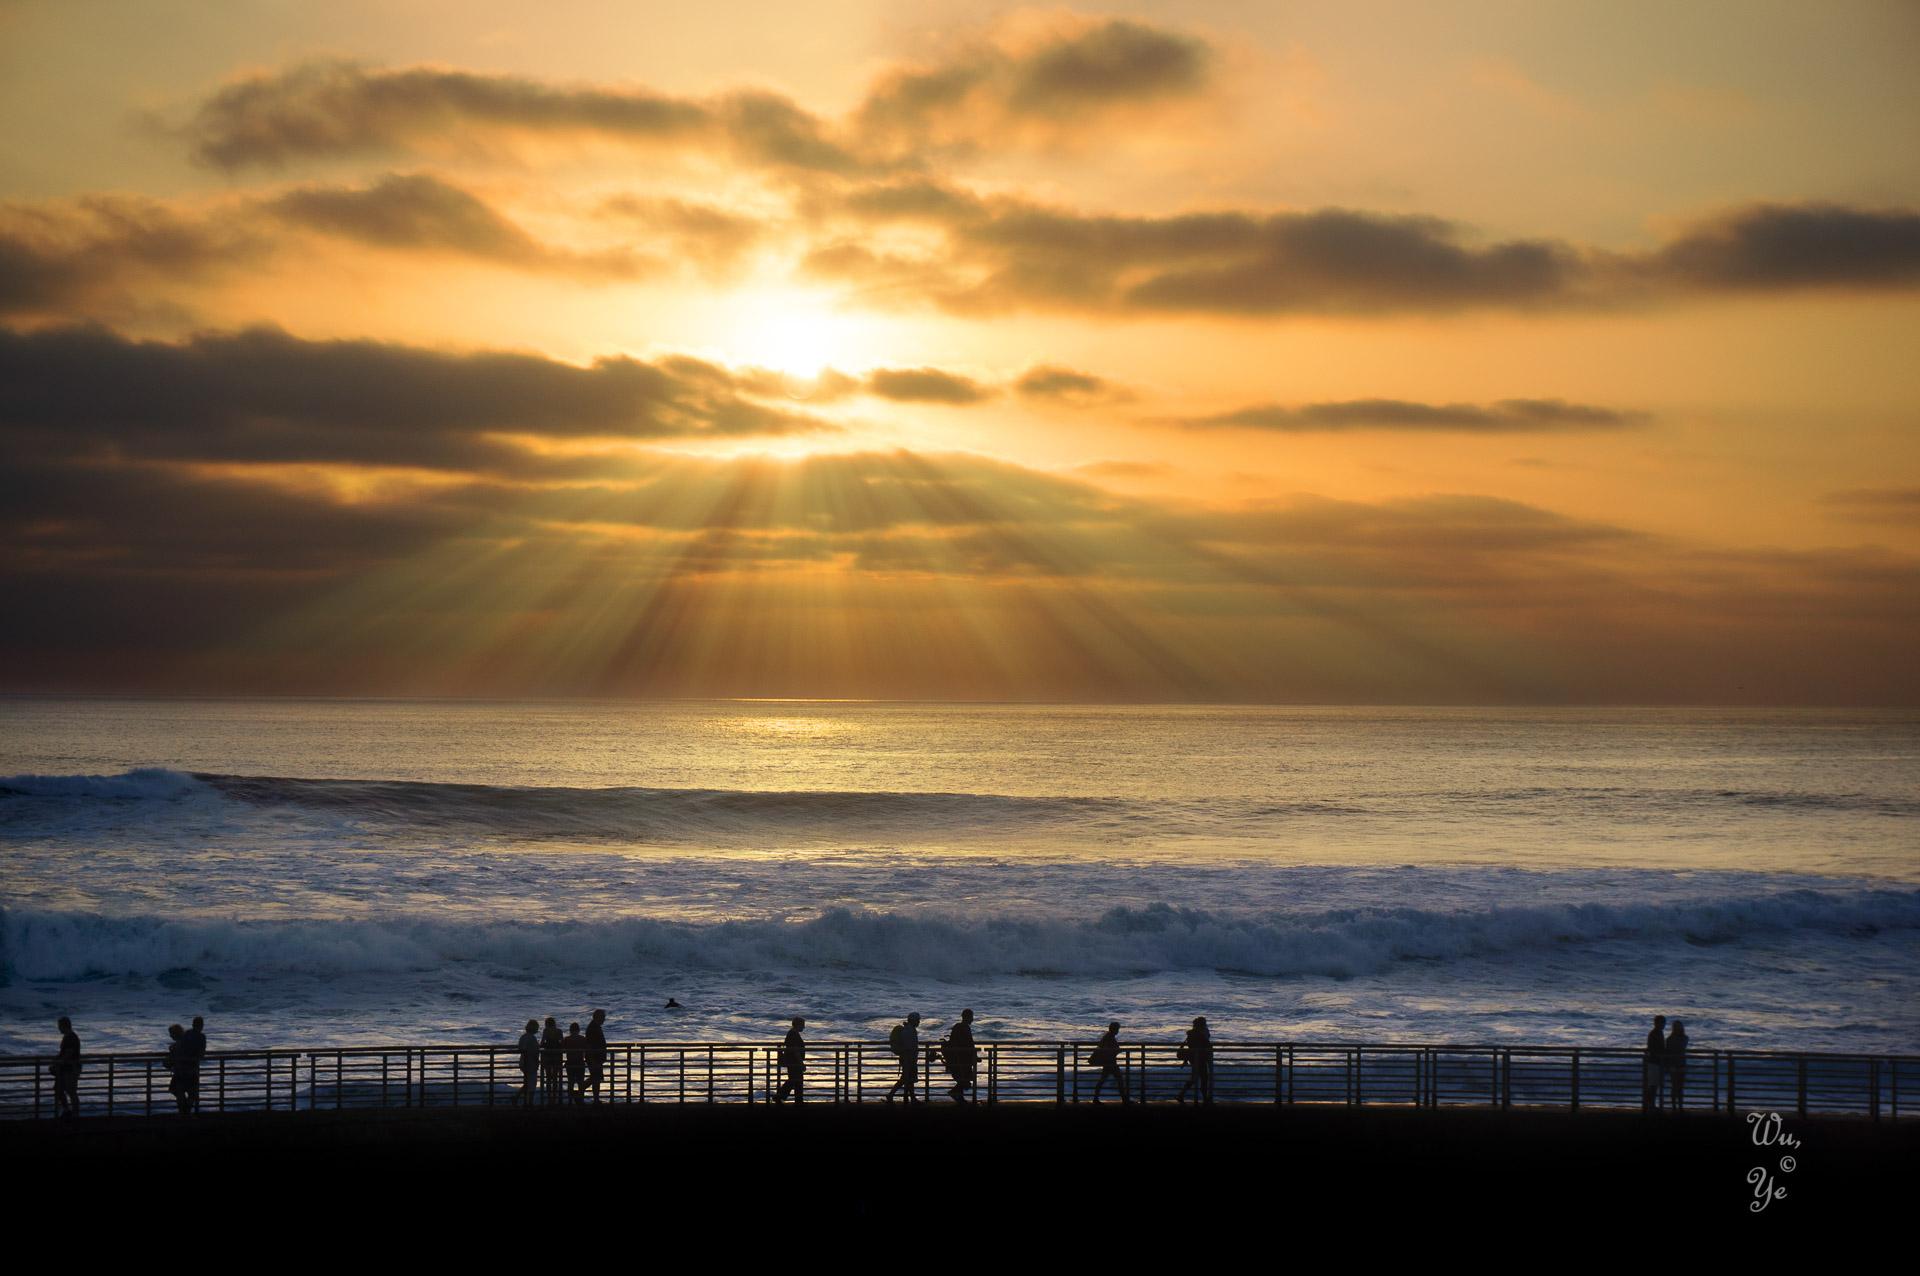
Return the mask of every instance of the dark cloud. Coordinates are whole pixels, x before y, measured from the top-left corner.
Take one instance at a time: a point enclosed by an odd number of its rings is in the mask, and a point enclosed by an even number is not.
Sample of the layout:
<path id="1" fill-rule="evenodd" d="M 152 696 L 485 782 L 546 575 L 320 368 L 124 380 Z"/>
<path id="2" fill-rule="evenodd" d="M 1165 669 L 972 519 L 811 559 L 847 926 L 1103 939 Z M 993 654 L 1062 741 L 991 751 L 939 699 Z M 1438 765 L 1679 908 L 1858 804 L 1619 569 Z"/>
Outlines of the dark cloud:
<path id="1" fill-rule="evenodd" d="M 674 96 L 639 86 L 558 84 L 527 77 L 426 66 L 385 68 L 344 60 L 311 60 L 232 81 L 201 101 L 180 129 L 197 160 L 227 170 L 335 156 L 486 151 L 528 140 L 597 140 L 650 149 L 708 153 L 750 166 L 841 175 L 914 162 L 930 147 L 1020 142 L 1021 125 L 1043 126 L 1047 139 L 1095 126 L 1113 113 L 1197 94 L 1207 86 L 1212 54 L 1201 41 L 1140 23 L 1116 19 L 1061 32 L 1013 48 L 991 43 L 969 47 L 936 64 L 885 73 L 847 123 L 826 120 L 771 92 L 744 90 L 707 97 Z"/>
<path id="2" fill-rule="evenodd" d="M 229 83 L 201 103 L 183 129 L 197 159 L 224 169 L 282 165 L 292 160 L 340 155 L 485 148 L 523 138 L 596 138 L 655 148 L 710 149 L 747 164 L 851 172 L 860 162 L 829 138 L 825 124 L 785 99 L 769 93 L 744 91 L 709 99 L 678 98 L 641 88 L 560 86 L 525 77 L 476 73 L 429 67 L 383 69 L 345 61 L 311 61 Z"/>
<path id="3" fill-rule="evenodd" d="M 637 273 L 640 265 L 631 254 L 614 252 L 582 254 L 557 250 L 539 242 L 473 194 L 426 174 L 395 175 L 361 188 L 305 187 L 271 198 L 265 207 L 291 224 L 324 234 L 387 249 L 457 253 L 518 268 L 579 274 L 592 278 L 627 278 Z"/>
<path id="4" fill-rule="evenodd" d="M 86 303 L 127 302 L 129 292 L 167 283 L 203 281 L 260 262 L 271 252 L 271 238 L 243 222 L 184 213 L 156 200 L 115 194 L 39 205 L 18 203 L 0 205 L 0 313 L 59 315 Z"/>
<path id="5" fill-rule="evenodd" d="M 1233 427 L 1285 432 L 1315 432 L 1363 429 L 1476 433 L 1537 433 L 1618 429 L 1643 425 L 1649 418 L 1642 413 L 1548 399 L 1508 399 L 1485 405 L 1459 403 L 1437 404 L 1387 399 L 1361 399 L 1290 406 L 1273 404 L 1257 405 L 1211 416 L 1180 419 L 1178 423 L 1193 427 Z"/>
<path id="6" fill-rule="evenodd" d="M 989 198 L 917 178 L 859 186 L 815 213 L 825 235 L 839 222 L 915 224 L 943 235 L 943 249 L 915 257 L 873 250 L 866 234 L 822 242 L 805 261 L 808 271 L 860 286 L 873 300 L 930 303 L 964 314 L 1026 308 L 1072 309 L 1101 314 L 1201 313 L 1248 316 L 1300 313 L 1439 313 L 1488 308 L 1534 310 L 1602 307 L 1658 299 L 1761 289 L 1907 287 L 1920 283 L 1920 212 L 1853 210 L 1830 205 L 1756 206 L 1688 226 L 1664 246 L 1640 254 L 1606 251 L 1550 238 L 1481 242 L 1453 223 L 1427 216 L 1388 215 L 1341 209 L 1278 213 L 1223 211 L 1150 218 L 1087 214 L 1005 197 Z"/>
<path id="7" fill-rule="evenodd" d="M 0 332 L 0 443 L 15 454 L 143 457 L 205 461 L 343 462 L 462 469 L 522 464 L 523 452 L 488 435 L 629 439 L 786 434 L 832 428 L 814 417 L 753 402 L 723 369 L 688 359 L 652 364 L 627 358 L 604 358 L 584 368 L 529 354 L 492 352 L 454 354 L 374 341 L 304 341 L 273 329 L 203 336 L 178 344 L 131 341 L 98 329 L 63 329 L 24 334 Z"/>
<path id="8" fill-rule="evenodd" d="M 1032 367 L 1019 377 L 1013 387 L 1023 397 L 1081 405 L 1122 400 L 1132 397 L 1130 392 L 1097 375 L 1065 367 L 1044 364 Z"/>
<path id="9" fill-rule="evenodd" d="M 993 396 L 994 390 L 968 377 L 930 367 L 906 369 L 879 369 L 868 374 L 866 381 L 868 392 L 880 397 L 897 401 L 966 405 L 982 402 Z"/>
<path id="10" fill-rule="evenodd" d="M 1204 42 L 1172 31 L 1126 20 L 1109 20 L 1014 45 L 982 43 L 931 65 L 898 69 L 881 77 L 856 115 L 858 130 L 875 145 L 908 151 L 925 147 L 984 147 L 1032 136 L 1052 141 L 1113 115 L 1138 119 L 1141 109 L 1200 94 L 1209 84 L 1214 54 Z"/>
<path id="11" fill-rule="evenodd" d="M 1645 264 L 1656 277 L 1704 289 L 1745 290 L 1783 290 L 1814 287 L 1884 288 L 1920 283 L 1920 212 L 1902 209 L 1869 210 L 1828 203 L 1794 205 L 1763 204 L 1742 208 L 1692 225 Z"/>

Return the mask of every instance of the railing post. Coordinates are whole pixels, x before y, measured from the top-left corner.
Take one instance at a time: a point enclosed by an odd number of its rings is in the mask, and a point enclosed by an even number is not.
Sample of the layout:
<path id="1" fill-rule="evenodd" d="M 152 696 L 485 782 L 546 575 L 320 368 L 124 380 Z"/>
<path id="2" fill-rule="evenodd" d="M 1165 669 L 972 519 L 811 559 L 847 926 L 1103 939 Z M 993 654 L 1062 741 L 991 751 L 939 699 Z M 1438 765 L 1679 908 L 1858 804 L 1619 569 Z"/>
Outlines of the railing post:
<path id="1" fill-rule="evenodd" d="M 1066 1102 L 1066 1048 L 1063 1044 L 1056 1047 L 1056 1104 L 1063 1106 Z"/>
<path id="2" fill-rule="evenodd" d="M 1498 1067 L 1494 1081 L 1496 1095 L 1502 1111 L 1510 1111 L 1512 1098 L 1511 1048 L 1498 1051 Z"/>
<path id="3" fill-rule="evenodd" d="M 152 1066 L 149 1062 L 144 1070 L 145 1110 L 144 1115 L 151 1117 L 153 1103 Z"/>
<path id="4" fill-rule="evenodd" d="M 1727 1114 L 1731 1117 L 1736 1116 L 1736 1081 L 1735 1072 L 1736 1060 L 1730 1053 L 1727 1057 Z"/>
<path id="5" fill-rule="evenodd" d="M 1571 1111 L 1578 1112 L 1580 1104 L 1580 1050 L 1576 1047 L 1572 1051 L 1571 1070 L 1571 1092 L 1570 1097 Z"/>
<path id="6" fill-rule="evenodd" d="M 115 1060 L 109 1056 L 107 1068 L 107 1115 L 111 1117 L 114 1113 L 115 1095 Z"/>
<path id="7" fill-rule="evenodd" d="M 1797 1114 L 1804 1118 L 1807 1114 L 1807 1061 L 1804 1055 L 1797 1058 Z"/>
<path id="8" fill-rule="evenodd" d="M 1283 1060 L 1284 1056 L 1284 1048 L 1277 1044 L 1274 1049 L 1273 1080 L 1274 1090 L 1273 1101 L 1276 1106 L 1280 1106 L 1283 1102 L 1284 1078 Z"/>
<path id="9" fill-rule="evenodd" d="M 226 1059 L 224 1055 L 219 1061 L 217 1076 L 217 1111 L 225 1113 L 226 1083 Z"/>

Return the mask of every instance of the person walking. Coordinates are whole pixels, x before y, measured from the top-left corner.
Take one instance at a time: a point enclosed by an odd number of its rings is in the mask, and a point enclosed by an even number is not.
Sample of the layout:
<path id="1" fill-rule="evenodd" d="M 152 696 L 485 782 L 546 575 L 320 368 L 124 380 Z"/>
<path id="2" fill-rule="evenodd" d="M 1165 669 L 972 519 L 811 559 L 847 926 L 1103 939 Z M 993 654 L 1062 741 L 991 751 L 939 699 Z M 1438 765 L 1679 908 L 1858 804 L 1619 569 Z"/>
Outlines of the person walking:
<path id="1" fill-rule="evenodd" d="M 967 1103 L 969 1094 L 977 1104 L 977 1071 L 978 1053 L 972 1033 L 974 1011 L 964 1008 L 958 1021 L 953 1025 L 941 1046 L 941 1052 L 947 1068 L 955 1083 L 947 1092 L 958 1103 Z"/>
<path id="2" fill-rule="evenodd" d="M 1184 1103 L 1189 1093 L 1195 1093 L 1198 1102 L 1208 1105 L 1213 1103 L 1213 1047 L 1207 1022 L 1204 1016 L 1195 1018 L 1176 1056 L 1189 1067 L 1189 1075 L 1175 1101 Z"/>
<path id="3" fill-rule="evenodd" d="M 887 1094 L 886 1101 L 892 1103 L 896 1095 L 904 1091 L 905 1100 L 909 1105 L 918 1102 L 917 1094 L 920 1054 L 918 1030 L 922 1018 L 918 1012 L 910 1012 L 902 1023 L 895 1025 L 889 1035 L 889 1049 L 900 1061 L 900 1074 Z"/>
<path id="4" fill-rule="evenodd" d="M 1089 1056 L 1089 1062 L 1101 1070 L 1093 1092 L 1092 1102 L 1098 1104 L 1105 1086 L 1110 1079 L 1116 1082 L 1122 1104 L 1131 1103 L 1127 1080 L 1120 1066 L 1120 1047 L 1118 1042 L 1119 1022 L 1111 1022 Z"/>
<path id="5" fill-rule="evenodd" d="M 777 1090 L 774 1101 L 782 1104 L 790 1094 L 797 1104 L 804 1101 L 805 1044 L 802 1034 L 807 1022 L 801 1017 L 794 1017 L 781 1047 L 780 1059 L 787 1077 Z"/>
<path id="6" fill-rule="evenodd" d="M 56 1023 L 61 1035 L 59 1050 L 52 1068 L 56 1117 L 75 1118 L 78 1114 L 77 1086 L 81 1068 L 81 1042 L 68 1017 L 62 1015 Z"/>

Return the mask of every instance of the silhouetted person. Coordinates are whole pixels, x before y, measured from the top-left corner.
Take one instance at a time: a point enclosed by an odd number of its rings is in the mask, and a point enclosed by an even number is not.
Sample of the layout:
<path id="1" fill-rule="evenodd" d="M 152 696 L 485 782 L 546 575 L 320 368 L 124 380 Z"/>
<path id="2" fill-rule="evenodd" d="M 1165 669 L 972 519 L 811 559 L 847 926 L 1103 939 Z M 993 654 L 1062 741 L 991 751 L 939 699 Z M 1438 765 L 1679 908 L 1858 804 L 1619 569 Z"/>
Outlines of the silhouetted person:
<path id="1" fill-rule="evenodd" d="M 587 1062 L 587 1041 L 582 1035 L 581 1025 L 576 1021 L 571 1023 L 562 1044 L 567 1080 L 568 1099 L 575 1104 L 583 1102 Z"/>
<path id="2" fill-rule="evenodd" d="M 972 1034 L 973 1010 L 965 1009 L 942 1044 L 941 1051 L 948 1070 L 956 1083 L 947 1092 L 958 1103 L 968 1102 L 968 1094 L 976 1089 L 978 1052 Z"/>
<path id="3" fill-rule="evenodd" d="M 541 1056 L 540 1025 L 538 1020 L 529 1018 L 517 1043 L 519 1064 L 523 1077 L 523 1083 L 517 1100 L 523 1105 L 532 1106 L 535 1100 Z"/>
<path id="4" fill-rule="evenodd" d="M 58 1053 L 52 1068 L 56 1117 L 70 1118 L 78 1116 L 77 1086 L 81 1067 L 81 1043 L 68 1017 L 62 1016 L 57 1022 L 61 1037 Z"/>
<path id="5" fill-rule="evenodd" d="M 675 999 L 670 997 L 666 1003 L 664 1009 L 678 1009 L 682 1008 L 680 1003 Z"/>
<path id="6" fill-rule="evenodd" d="M 186 1075 L 189 1107 L 196 1112 L 200 1105 L 200 1084 L 202 1063 L 208 1051 L 208 1045 L 205 1030 L 205 1022 L 203 1016 L 195 1016 L 183 1036 L 189 1064 Z"/>
<path id="7" fill-rule="evenodd" d="M 1688 1038 L 1682 1021 L 1674 1020 L 1663 1047 L 1663 1066 L 1668 1082 L 1671 1105 L 1676 1112 L 1683 1109 L 1683 1092 L 1687 1060 Z"/>
<path id="8" fill-rule="evenodd" d="M 1100 1075 L 1096 1083 L 1092 1098 L 1093 1103 L 1100 1103 L 1103 1089 L 1109 1079 L 1116 1081 L 1123 1105 L 1131 1102 L 1126 1077 L 1120 1066 L 1120 1048 L 1117 1037 L 1121 1025 L 1116 1021 L 1109 1024 L 1106 1032 L 1095 1046 L 1089 1057 L 1089 1062 L 1100 1068 Z"/>
<path id="9" fill-rule="evenodd" d="M 541 1042 L 542 1088 L 544 1102 L 551 1104 L 559 1101 L 562 1086 L 561 1079 L 564 1037 L 554 1017 L 545 1018 Z"/>
<path id="10" fill-rule="evenodd" d="M 593 1096 L 593 1102 L 599 1103 L 608 1051 L 604 1030 L 606 1010 L 597 1009 L 592 1012 L 585 1034 L 586 1044 L 585 1048 L 587 1073 L 586 1088 Z"/>
<path id="11" fill-rule="evenodd" d="M 802 1034 L 807 1022 L 801 1017 L 794 1017 L 781 1047 L 780 1059 L 787 1078 L 776 1091 L 775 1103 L 781 1103 L 790 1095 L 798 1102 L 804 1102 L 805 1044 Z"/>
<path id="12" fill-rule="evenodd" d="M 1655 1016 L 1653 1026 L 1646 1039 L 1643 1073 L 1643 1112 L 1654 1113 L 1658 1111 L 1664 1071 L 1665 1042 L 1662 1036 L 1666 1021 L 1664 1016 Z"/>
<path id="13" fill-rule="evenodd" d="M 904 1089 L 906 1100 L 909 1104 L 916 1102 L 920 1053 L 918 1030 L 921 1018 L 918 1012 L 911 1012 L 903 1023 L 895 1025 L 889 1034 L 889 1049 L 900 1060 L 900 1075 L 885 1097 L 889 1103 Z"/>
<path id="14" fill-rule="evenodd" d="M 179 1023 L 169 1025 L 168 1034 L 171 1042 L 166 1051 L 164 1065 L 171 1074 L 167 1089 L 175 1098 L 178 1112 L 182 1115 L 190 1114 L 192 1108 L 190 1096 L 197 1085 L 189 1086 L 188 1075 L 195 1067 L 192 1059 L 190 1047 L 185 1043 L 185 1030 Z"/>
<path id="15" fill-rule="evenodd" d="M 1189 1093 L 1196 1092 L 1197 1101 L 1206 1104 L 1213 1103 L 1213 1047 L 1206 1019 L 1202 1016 L 1195 1018 L 1176 1056 L 1189 1067 L 1189 1075 L 1175 1101 L 1184 1104 Z"/>

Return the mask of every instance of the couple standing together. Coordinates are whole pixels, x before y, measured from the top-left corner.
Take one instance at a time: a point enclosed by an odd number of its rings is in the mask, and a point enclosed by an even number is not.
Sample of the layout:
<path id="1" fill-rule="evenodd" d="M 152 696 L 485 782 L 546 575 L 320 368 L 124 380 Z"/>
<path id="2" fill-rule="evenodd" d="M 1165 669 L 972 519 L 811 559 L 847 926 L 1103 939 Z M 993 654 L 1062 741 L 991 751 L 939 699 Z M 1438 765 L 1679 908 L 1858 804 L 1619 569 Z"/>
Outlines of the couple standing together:
<path id="1" fill-rule="evenodd" d="M 1676 1019 L 1663 1037 L 1667 1022 L 1664 1016 L 1656 1016 L 1646 1041 L 1643 1081 L 1643 1111 L 1650 1113 L 1660 1111 L 1663 1083 L 1667 1088 L 1671 1106 L 1676 1111 L 1681 1110 L 1687 1061 L 1688 1038 L 1682 1022 Z"/>

